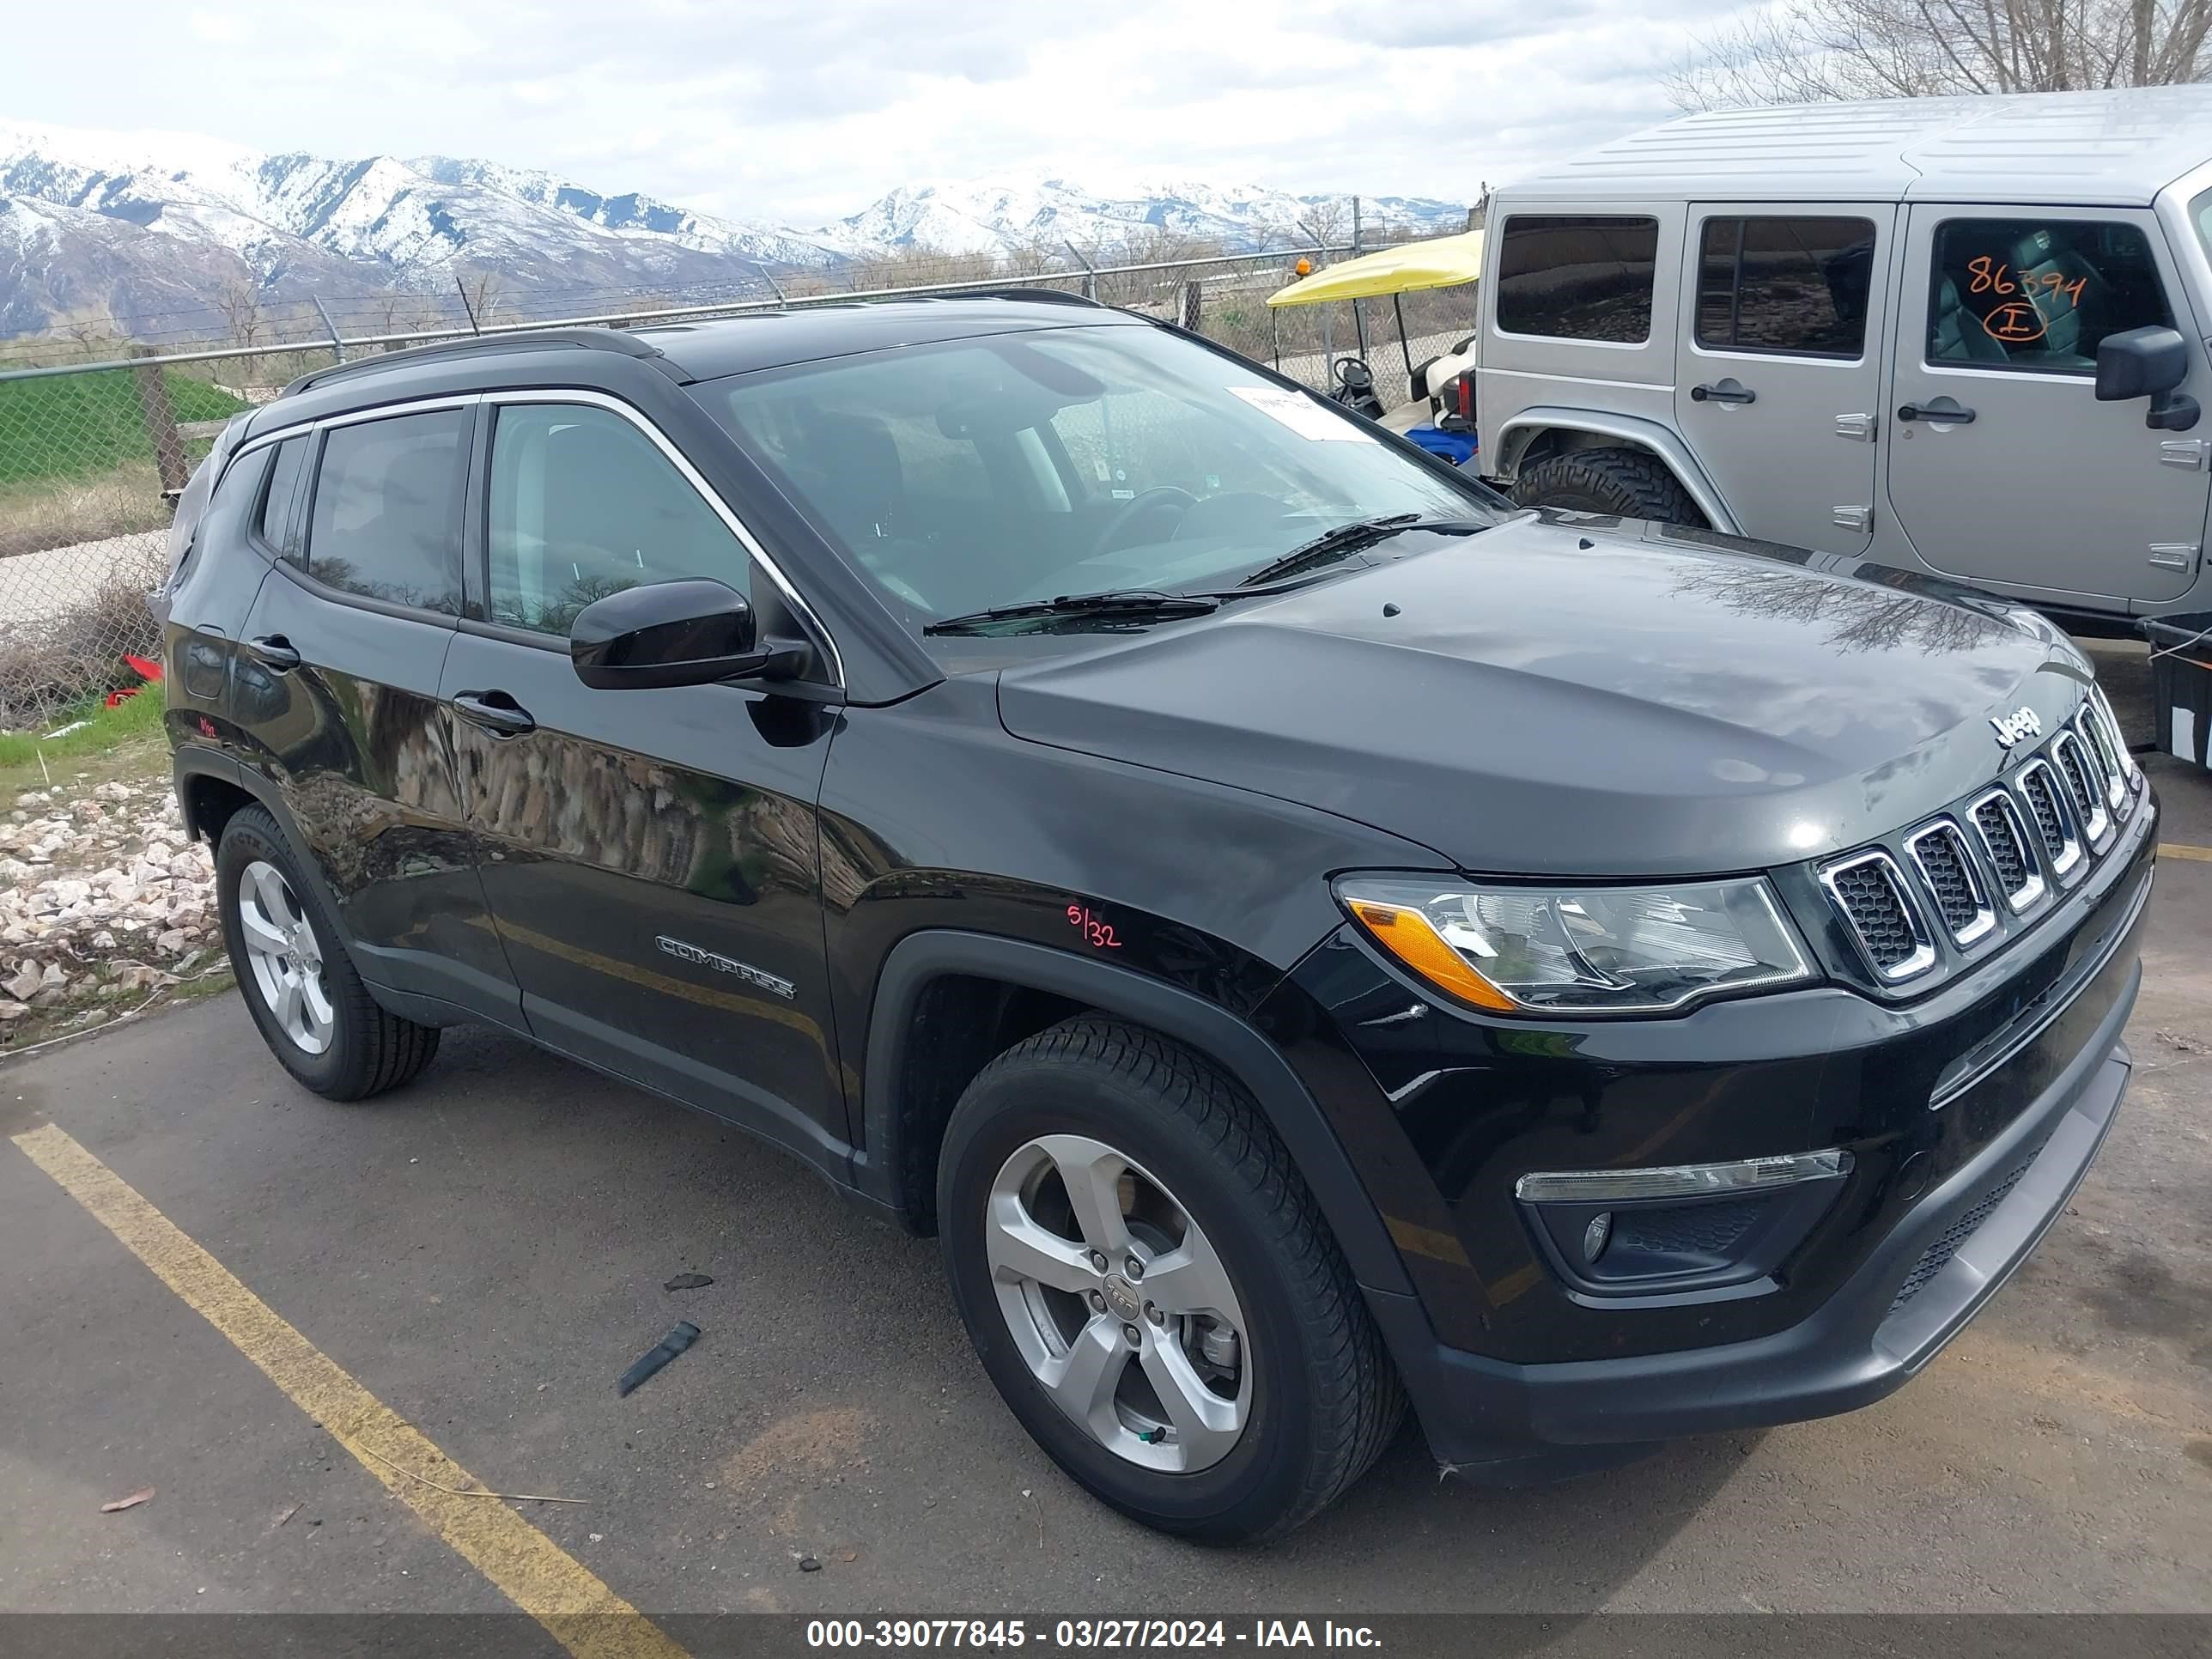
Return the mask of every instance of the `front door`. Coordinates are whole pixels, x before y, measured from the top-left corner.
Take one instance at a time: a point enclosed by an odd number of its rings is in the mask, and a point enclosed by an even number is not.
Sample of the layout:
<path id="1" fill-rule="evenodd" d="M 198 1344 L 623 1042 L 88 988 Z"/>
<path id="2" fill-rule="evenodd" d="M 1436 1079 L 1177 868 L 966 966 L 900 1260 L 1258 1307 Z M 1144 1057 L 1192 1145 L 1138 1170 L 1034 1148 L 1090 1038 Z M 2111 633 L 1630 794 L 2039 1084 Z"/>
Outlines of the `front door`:
<path id="1" fill-rule="evenodd" d="M 561 1048 L 798 1146 L 834 1152 L 848 1139 L 831 1031 L 818 877 L 817 805 L 835 714 L 795 698 L 725 685 L 603 691 L 584 686 L 568 660 L 568 626 L 596 598 L 643 582 L 705 576 L 749 591 L 752 575 L 746 548 L 650 429 L 621 410 L 580 400 L 497 402 L 485 494 L 485 619 L 464 623 L 445 665 L 441 691 L 453 714 L 463 803 L 483 839 L 482 878 L 533 1031 Z"/>
<path id="2" fill-rule="evenodd" d="M 2114 607 L 2176 598 L 2191 586 L 2201 555 L 2208 506 L 2207 429 L 2187 434 L 2148 428 L 2147 399 L 2100 404 L 2094 396 L 2096 347 L 2106 335 L 2152 324 L 2176 326 L 2189 338 L 2193 366 L 2185 390 L 2212 400 L 2200 334 L 2152 213 L 2117 209 L 1985 209 L 1917 204 L 1911 209 L 1887 453 L 1889 501 L 1921 559 L 1933 569 L 2028 597 Z"/>
<path id="3" fill-rule="evenodd" d="M 1826 206 L 1816 215 L 1751 204 L 1698 204 L 1690 212 L 1674 401 L 1677 425 L 1743 531 L 1760 538 L 1835 552 L 1862 552 L 1874 535 L 1876 453 L 1893 206 L 1865 204 Z"/>
<path id="4" fill-rule="evenodd" d="M 438 999 L 481 1017 L 516 1024 L 518 995 L 490 924 L 471 834 L 459 805 L 447 714 L 439 698 L 440 676 L 462 606 L 462 517 L 475 411 L 464 405 L 334 424 L 320 436 L 305 511 L 305 538 L 273 513 L 262 534 L 278 561 L 263 582 L 244 629 L 232 679 L 231 710 L 254 744 L 334 896 L 360 974 L 370 982 Z"/>

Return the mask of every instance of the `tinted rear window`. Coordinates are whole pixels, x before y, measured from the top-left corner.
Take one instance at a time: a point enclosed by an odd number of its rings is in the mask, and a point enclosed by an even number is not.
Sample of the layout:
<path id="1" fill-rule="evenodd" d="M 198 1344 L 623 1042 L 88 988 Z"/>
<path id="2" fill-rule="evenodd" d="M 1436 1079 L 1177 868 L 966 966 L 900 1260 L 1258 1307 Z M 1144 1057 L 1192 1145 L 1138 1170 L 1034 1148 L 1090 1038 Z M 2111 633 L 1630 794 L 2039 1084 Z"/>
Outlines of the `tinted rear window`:
<path id="1" fill-rule="evenodd" d="M 1497 312 L 1498 328 L 1516 334 L 1638 344 L 1650 337 L 1658 225 L 1651 217 L 1515 216 L 1505 220 L 1502 234 Z"/>
<path id="2" fill-rule="evenodd" d="M 329 586 L 399 605 L 456 616 L 461 609 L 460 529 L 471 416 L 467 410 L 439 410 L 333 428 L 327 433 L 316 483 L 307 553 L 308 573 Z"/>
<path id="3" fill-rule="evenodd" d="M 258 533 L 267 546 L 288 556 L 297 553 L 297 538 L 292 526 L 292 510 L 299 474 L 306 459 L 309 440 L 304 436 L 286 441 L 276 447 L 276 458 L 263 499 L 257 526 Z"/>
<path id="4" fill-rule="evenodd" d="M 1698 344 L 1713 349 L 1855 357 L 1862 351 L 1875 258 L 1875 226 L 1863 218 L 1776 217 L 1709 218 L 1702 230 L 1696 337 Z"/>

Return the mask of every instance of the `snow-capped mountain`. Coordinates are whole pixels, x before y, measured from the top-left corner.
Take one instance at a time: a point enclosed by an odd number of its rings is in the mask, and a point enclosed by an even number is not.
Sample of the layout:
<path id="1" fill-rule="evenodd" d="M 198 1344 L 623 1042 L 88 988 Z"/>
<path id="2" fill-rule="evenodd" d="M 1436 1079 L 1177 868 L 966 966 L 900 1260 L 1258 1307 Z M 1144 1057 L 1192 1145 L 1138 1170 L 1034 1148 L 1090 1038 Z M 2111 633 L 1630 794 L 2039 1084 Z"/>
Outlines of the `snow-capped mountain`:
<path id="1" fill-rule="evenodd" d="M 1059 177 L 994 175 L 979 179 L 903 185 L 817 235 L 848 237 L 857 246 L 872 248 L 927 246 L 954 251 L 1000 253 L 1029 246 L 1115 248 L 1153 234 L 1219 243 L 1228 250 L 1297 240 L 1321 208 L 1334 222 L 1320 228 L 1334 235 L 1348 235 L 1351 228 L 1346 199 L 1182 180 L 1074 181 Z M 1364 204 L 1374 221 L 1439 233 L 1465 228 L 1466 207 L 1422 198 L 1388 198 Z"/>
<path id="2" fill-rule="evenodd" d="M 457 272 L 494 272 L 510 301 L 581 303 L 607 294 L 757 288 L 761 270 L 835 270 L 862 257 L 924 248 L 988 254 L 1068 242 L 1107 256 L 1151 234 L 1216 242 L 1229 249 L 1264 246 L 1316 212 L 1349 229 L 1337 199 L 1192 183 L 1127 182 L 1103 189 L 1057 178 L 1005 177 L 901 187 L 850 217 L 811 230 L 705 215 L 634 192 L 605 194 L 554 173 L 443 155 L 331 160 L 298 153 L 267 155 L 186 134 L 111 132 L 0 123 L 0 336 L 97 320 L 139 335 L 191 332 L 185 314 L 243 290 L 269 300 L 356 301 L 399 287 L 449 289 Z M 1428 200 L 1386 198 L 1372 210 L 1395 222 L 1456 229 L 1465 210 Z"/>

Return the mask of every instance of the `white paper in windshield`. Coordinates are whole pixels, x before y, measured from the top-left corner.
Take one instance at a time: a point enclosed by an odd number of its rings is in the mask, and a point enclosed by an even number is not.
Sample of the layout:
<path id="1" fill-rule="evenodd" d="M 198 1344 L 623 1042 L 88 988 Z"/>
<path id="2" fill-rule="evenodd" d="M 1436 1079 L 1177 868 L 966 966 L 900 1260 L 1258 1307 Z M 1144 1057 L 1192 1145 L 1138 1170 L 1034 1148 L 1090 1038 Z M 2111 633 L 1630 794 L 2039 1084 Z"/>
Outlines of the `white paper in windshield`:
<path id="1" fill-rule="evenodd" d="M 1300 392 L 1276 387 L 1237 386 L 1225 389 L 1302 436 L 1317 441 L 1373 441 L 1371 435 L 1361 430 L 1356 422 L 1334 416 Z"/>

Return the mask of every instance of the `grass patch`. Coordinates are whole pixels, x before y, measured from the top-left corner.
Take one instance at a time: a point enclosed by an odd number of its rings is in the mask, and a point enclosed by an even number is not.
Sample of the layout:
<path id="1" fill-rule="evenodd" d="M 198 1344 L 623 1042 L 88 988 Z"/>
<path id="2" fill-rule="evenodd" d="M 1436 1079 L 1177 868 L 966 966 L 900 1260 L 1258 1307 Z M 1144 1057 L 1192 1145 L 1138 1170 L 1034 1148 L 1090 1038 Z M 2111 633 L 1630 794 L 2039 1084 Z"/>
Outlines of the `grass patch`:
<path id="1" fill-rule="evenodd" d="M 167 532 L 173 517 L 154 461 L 128 461 L 102 474 L 14 485 L 0 484 L 0 562 L 16 555 L 99 541 L 131 533 Z M 210 446 L 187 442 L 187 459 L 196 463 Z M 0 591 L 11 578 L 7 566 L 0 562 Z"/>
<path id="2" fill-rule="evenodd" d="M 110 709 L 97 702 L 59 714 L 39 731 L 0 732 L 0 807 L 4 807 L 19 791 L 46 787 L 48 781 L 73 780 L 78 772 L 97 769 L 102 777 L 159 771 L 167 754 L 162 732 L 163 700 L 160 686 L 151 686 Z M 56 739 L 42 735 L 81 720 L 88 724 Z"/>
<path id="3" fill-rule="evenodd" d="M 146 432 L 133 370 L 116 370 L 0 383 L 0 488 L 94 477 L 136 461 L 151 467 L 155 453 Z M 176 421 L 188 422 L 228 417 L 249 405 L 210 383 L 168 369 L 163 374 Z"/>

